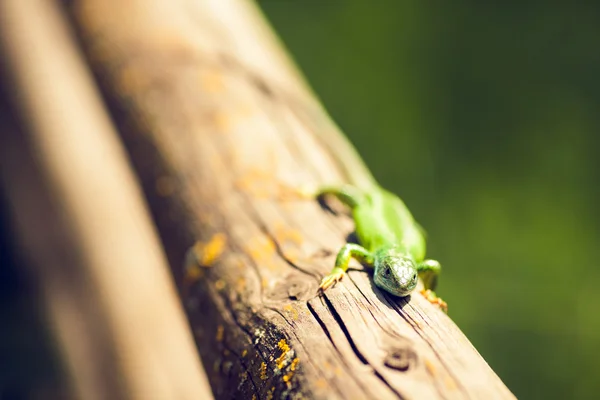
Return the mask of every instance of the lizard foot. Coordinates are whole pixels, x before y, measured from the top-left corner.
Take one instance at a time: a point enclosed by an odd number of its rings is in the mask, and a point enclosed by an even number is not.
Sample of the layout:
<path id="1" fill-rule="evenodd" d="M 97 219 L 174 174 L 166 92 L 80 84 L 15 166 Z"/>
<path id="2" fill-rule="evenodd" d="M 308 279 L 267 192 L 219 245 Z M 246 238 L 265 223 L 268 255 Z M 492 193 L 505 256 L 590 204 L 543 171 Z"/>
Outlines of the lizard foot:
<path id="1" fill-rule="evenodd" d="M 446 302 L 444 301 L 439 297 L 433 291 L 428 289 L 427 290 L 423 289 L 420 293 L 431 303 L 438 306 L 440 309 L 446 313 L 448 312 L 448 307 Z"/>
<path id="2" fill-rule="evenodd" d="M 329 288 L 333 286 L 338 282 L 344 277 L 345 273 L 341 268 L 334 268 L 334 269 L 330 274 L 323 278 L 319 287 L 319 291 L 323 292 Z"/>

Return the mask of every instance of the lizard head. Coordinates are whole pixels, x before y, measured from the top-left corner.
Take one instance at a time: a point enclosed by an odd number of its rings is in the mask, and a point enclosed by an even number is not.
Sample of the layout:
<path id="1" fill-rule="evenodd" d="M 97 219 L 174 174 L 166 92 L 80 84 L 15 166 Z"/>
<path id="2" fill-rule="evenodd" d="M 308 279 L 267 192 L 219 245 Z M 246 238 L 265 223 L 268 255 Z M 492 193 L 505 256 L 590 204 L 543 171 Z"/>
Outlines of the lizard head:
<path id="1" fill-rule="evenodd" d="M 415 261 L 410 256 L 403 254 L 399 254 L 394 248 L 390 248 L 375 254 L 375 262 L 374 281 L 377 286 L 396 296 L 406 296 L 414 290 L 417 284 L 418 278 L 417 270 Z"/>

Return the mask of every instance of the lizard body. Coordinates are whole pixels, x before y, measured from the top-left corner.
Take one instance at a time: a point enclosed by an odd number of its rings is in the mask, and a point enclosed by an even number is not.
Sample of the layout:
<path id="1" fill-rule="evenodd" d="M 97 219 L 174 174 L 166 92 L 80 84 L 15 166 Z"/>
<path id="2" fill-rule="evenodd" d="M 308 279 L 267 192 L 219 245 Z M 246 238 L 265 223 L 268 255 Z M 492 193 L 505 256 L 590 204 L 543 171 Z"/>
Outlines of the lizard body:
<path id="1" fill-rule="evenodd" d="M 317 191 L 317 196 L 332 195 L 351 208 L 359 244 L 348 243 L 339 251 L 332 272 L 321 281 L 320 289 L 324 291 L 343 278 L 351 258 L 356 258 L 364 265 L 373 268 L 374 281 L 377 286 L 396 296 L 407 296 L 415 289 L 419 275 L 423 281 L 425 289 L 423 293 L 428 300 L 445 310 L 447 306 L 433 291 L 441 268 L 437 261 L 425 259 L 426 244 L 423 232 L 404 203 L 399 197 L 377 185 L 371 185 L 367 191 L 351 185 L 342 186 L 324 187 Z"/>
<path id="2" fill-rule="evenodd" d="M 322 280 L 319 290 L 323 291 L 332 286 L 344 276 L 351 258 L 356 258 L 365 266 L 373 268 L 374 283 L 380 288 L 396 296 L 407 296 L 415 289 L 418 276 L 422 279 L 424 286 L 422 293 L 430 302 L 439 305 L 445 312 L 448 306 L 434 292 L 441 267 L 439 262 L 425 258 L 426 246 L 424 231 L 416 221 L 402 200 L 396 195 L 382 188 L 375 179 L 355 148 L 344 135 L 324 129 L 318 137 L 334 157 L 350 184 L 335 186 L 324 186 L 312 194 L 317 196 L 333 195 L 351 208 L 359 244 L 346 243 L 338 253 L 334 267 L 329 275 Z"/>

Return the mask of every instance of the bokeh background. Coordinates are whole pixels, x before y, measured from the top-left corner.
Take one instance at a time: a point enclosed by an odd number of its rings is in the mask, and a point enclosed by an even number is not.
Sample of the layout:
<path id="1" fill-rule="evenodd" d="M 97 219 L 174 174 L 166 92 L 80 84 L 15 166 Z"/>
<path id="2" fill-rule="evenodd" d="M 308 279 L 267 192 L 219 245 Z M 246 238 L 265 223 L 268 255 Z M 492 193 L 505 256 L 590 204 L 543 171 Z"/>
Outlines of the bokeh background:
<path id="1" fill-rule="evenodd" d="M 449 303 L 450 315 L 518 398 L 598 398 L 600 391 L 600 266 L 599 258 L 600 226 L 600 50 L 600 7 L 570 3 L 525 3 L 361 1 L 287 1 L 263 0 L 259 4 L 334 119 L 347 134 L 381 183 L 399 194 L 429 233 L 429 254 L 445 266 L 438 293 Z"/>

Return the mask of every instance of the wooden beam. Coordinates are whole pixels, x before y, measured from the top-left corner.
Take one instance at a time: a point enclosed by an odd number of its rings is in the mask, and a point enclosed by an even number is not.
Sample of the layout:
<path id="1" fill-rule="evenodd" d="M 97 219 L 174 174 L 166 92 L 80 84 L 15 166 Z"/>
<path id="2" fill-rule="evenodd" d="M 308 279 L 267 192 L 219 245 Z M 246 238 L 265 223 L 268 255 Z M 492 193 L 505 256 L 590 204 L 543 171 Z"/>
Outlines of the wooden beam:
<path id="1" fill-rule="evenodd" d="M 8 198 L 12 219 L 25 259 L 32 267 L 43 293 L 44 301 L 74 387 L 73 398 L 98 399 L 208 399 L 212 396 L 181 307 L 159 241 L 121 143 L 106 112 L 89 70 L 79 52 L 61 7 L 51 0 L 7 0 L 0 2 L 0 49 L 4 67 L 3 94 L 10 97 L 12 112 L 7 105 L 1 109 L 0 159 L 2 191 Z"/>
<path id="2" fill-rule="evenodd" d="M 324 143 L 342 140 L 339 132 L 302 81 L 253 3 L 233 0 L 162 0 L 144 1 L 91 0 L 71 2 L 71 11 L 84 48 L 109 103 L 143 186 L 180 290 L 213 391 L 218 398 L 365 398 L 386 399 L 409 398 L 514 398 L 452 321 L 417 294 L 407 299 L 392 298 L 374 287 L 367 273 L 356 271 L 322 297 L 315 294 L 320 279 L 331 267 L 335 254 L 353 228 L 349 217 L 326 212 L 315 202 L 285 197 L 283 188 L 342 180 L 344 168 Z M 183 268 L 186 251 L 193 244 L 199 265 Z"/>

